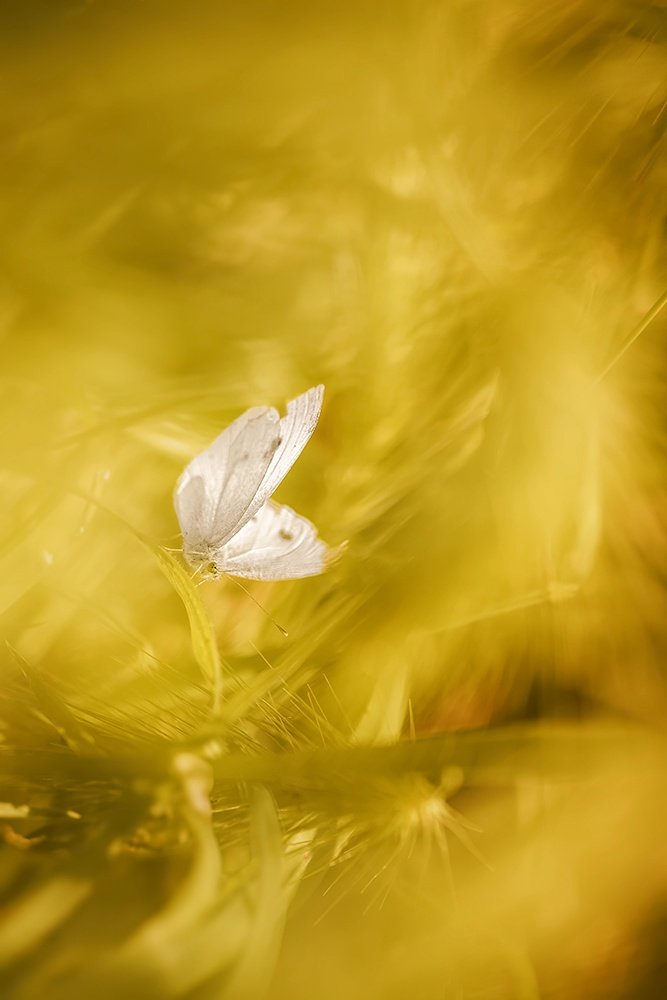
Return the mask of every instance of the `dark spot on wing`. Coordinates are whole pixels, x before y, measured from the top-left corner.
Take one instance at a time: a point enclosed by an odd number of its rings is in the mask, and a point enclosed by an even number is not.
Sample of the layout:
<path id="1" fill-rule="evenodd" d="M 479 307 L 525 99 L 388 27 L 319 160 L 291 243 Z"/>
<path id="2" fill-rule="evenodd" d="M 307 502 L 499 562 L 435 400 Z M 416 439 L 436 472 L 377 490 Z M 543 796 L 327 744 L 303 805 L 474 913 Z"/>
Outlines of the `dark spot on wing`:
<path id="1" fill-rule="evenodd" d="M 247 451 L 243 452 L 241 457 L 241 461 L 247 461 L 249 458 L 249 453 L 250 452 Z"/>
<path id="2" fill-rule="evenodd" d="M 279 531 L 280 538 L 284 540 L 289 541 L 293 539 L 293 534 L 286 530 L 281 528 Z"/>
<path id="3" fill-rule="evenodd" d="M 275 452 L 282 442 L 282 438 L 278 437 L 272 442 L 271 446 L 264 454 L 264 458 L 268 459 L 272 457 Z"/>

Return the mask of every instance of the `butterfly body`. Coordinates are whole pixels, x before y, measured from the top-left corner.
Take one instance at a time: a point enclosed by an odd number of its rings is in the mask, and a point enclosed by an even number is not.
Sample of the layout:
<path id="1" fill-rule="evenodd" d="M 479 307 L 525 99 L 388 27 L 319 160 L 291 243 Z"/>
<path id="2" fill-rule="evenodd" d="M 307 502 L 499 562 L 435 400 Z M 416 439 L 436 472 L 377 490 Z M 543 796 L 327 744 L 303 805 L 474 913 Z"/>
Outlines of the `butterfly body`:
<path id="1" fill-rule="evenodd" d="M 227 574 L 251 579 L 272 580 L 297 578 L 323 573 L 337 553 L 318 538 L 315 526 L 287 506 L 274 503 L 270 498 L 305 446 L 315 428 L 322 406 L 323 386 L 316 386 L 288 403 L 286 416 L 282 417 L 272 407 L 255 407 L 243 414 L 224 430 L 206 450 L 192 460 L 178 480 L 175 493 L 175 506 L 183 538 L 184 557 L 202 579 L 215 578 Z"/>

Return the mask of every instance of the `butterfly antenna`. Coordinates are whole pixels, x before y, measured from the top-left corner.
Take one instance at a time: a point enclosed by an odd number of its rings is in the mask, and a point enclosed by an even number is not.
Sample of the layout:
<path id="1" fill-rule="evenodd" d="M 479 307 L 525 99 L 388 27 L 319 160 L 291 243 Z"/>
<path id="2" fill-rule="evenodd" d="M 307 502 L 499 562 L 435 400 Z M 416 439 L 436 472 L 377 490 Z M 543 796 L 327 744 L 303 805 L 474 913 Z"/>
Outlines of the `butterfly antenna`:
<path id="1" fill-rule="evenodd" d="M 281 633 L 284 637 L 288 637 L 289 633 L 283 626 L 279 624 L 267 610 L 238 579 L 226 573 L 227 578 L 233 581 L 251 600 L 267 617 L 272 623 Z"/>

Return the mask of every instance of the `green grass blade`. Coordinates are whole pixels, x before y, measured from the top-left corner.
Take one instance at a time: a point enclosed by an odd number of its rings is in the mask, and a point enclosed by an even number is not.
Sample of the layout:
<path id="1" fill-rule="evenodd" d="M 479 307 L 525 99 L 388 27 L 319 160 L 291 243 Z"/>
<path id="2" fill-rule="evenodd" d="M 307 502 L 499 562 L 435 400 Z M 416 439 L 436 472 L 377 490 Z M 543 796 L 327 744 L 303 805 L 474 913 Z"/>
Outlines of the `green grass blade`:
<path id="1" fill-rule="evenodd" d="M 212 686 L 214 713 L 218 713 L 222 704 L 223 686 L 222 667 L 213 626 L 205 610 L 198 591 L 191 578 L 180 562 L 165 549 L 155 546 L 141 539 L 147 544 L 154 555 L 161 571 L 174 588 L 185 608 L 189 621 L 193 653 L 203 674 Z"/>
<path id="2" fill-rule="evenodd" d="M 229 1000 L 242 1000 L 247 997 L 260 998 L 267 995 L 281 944 L 288 900 L 285 883 L 283 842 L 274 801 L 266 789 L 258 787 L 252 791 L 251 806 L 251 843 L 257 867 L 251 922 L 243 953 L 226 988 L 225 995 Z"/>

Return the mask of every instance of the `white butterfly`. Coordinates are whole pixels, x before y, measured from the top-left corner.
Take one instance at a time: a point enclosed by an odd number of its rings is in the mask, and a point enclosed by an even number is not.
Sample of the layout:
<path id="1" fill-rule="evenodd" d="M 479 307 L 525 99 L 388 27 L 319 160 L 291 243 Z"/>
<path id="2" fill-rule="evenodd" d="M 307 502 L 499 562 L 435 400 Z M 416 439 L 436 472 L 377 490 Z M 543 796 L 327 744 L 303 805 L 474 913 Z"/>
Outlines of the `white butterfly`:
<path id="1" fill-rule="evenodd" d="M 338 553 L 318 538 L 315 526 L 286 506 L 273 503 L 269 499 L 301 453 L 314 430 L 321 410 L 324 388 L 319 384 L 287 404 L 287 415 L 281 418 L 273 407 L 258 407 L 249 409 L 224 430 L 206 450 L 192 460 L 178 480 L 174 499 L 186 560 L 208 579 L 225 574 L 260 580 L 280 580 L 310 576 L 323 572 Z"/>

